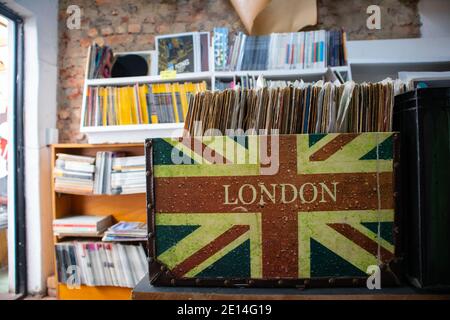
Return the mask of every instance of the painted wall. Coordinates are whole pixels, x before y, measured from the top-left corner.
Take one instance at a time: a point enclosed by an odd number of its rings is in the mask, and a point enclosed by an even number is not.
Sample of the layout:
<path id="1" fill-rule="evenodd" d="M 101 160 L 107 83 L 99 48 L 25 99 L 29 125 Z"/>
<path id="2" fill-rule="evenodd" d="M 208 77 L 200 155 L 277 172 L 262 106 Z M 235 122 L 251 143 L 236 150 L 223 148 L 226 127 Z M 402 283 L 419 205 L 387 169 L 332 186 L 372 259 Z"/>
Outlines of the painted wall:
<path id="1" fill-rule="evenodd" d="M 450 0 L 420 0 L 418 7 L 422 24 L 421 31 L 422 37 L 429 38 L 450 37 Z"/>

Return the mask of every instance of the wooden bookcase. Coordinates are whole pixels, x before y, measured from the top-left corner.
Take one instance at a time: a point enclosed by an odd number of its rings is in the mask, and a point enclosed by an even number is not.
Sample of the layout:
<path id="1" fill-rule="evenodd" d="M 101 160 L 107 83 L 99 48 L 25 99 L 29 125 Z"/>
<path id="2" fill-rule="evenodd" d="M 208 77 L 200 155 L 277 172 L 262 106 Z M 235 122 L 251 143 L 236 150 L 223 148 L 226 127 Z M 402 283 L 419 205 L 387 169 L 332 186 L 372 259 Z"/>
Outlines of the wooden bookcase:
<path id="1" fill-rule="evenodd" d="M 131 221 L 146 222 L 146 196 L 144 193 L 140 194 L 120 195 L 87 195 L 60 193 L 55 192 L 54 179 L 52 174 L 51 193 L 52 191 L 52 209 L 53 219 L 74 215 L 112 215 L 114 222 L 123 221 Z M 93 287 L 83 286 L 79 289 L 70 289 L 64 284 L 58 282 L 57 289 L 57 294 L 59 299 L 68 300 L 81 300 L 112 299 L 116 300 L 125 299 L 131 299 L 131 294 L 132 288 L 110 287 L 101 286 Z M 95 156 L 98 151 L 118 151 L 125 152 L 127 156 L 135 156 L 144 155 L 144 143 L 140 144 L 103 144 L 99 145 L 81 144 L 56 144 L 51 146 L 52 156 L 52 170 L 55 166 L 56 154 L 63 153 L 78 155 Z M 54 244 L 67 240 L 74 238 L 61 239 L 54 237 Z M 57 277 L 56 266 L 55 266 L 55 274 Z M 79 240 L 83 238 L 75 238 Z"/>

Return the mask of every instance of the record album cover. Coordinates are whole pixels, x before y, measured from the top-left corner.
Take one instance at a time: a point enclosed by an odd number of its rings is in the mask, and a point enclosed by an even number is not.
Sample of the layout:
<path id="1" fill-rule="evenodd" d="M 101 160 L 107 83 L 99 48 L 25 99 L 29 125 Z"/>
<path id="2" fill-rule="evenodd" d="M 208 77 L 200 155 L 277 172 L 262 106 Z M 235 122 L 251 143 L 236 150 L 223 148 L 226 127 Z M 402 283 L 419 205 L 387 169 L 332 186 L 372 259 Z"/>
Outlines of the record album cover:
<path id="1" fill-rule="evenodd" d="M 157 37 L 158 63 L 158 73 L 167 70 L 174 70 L 178 73 L 195 72 L 196 68 L 195 61 L 194 34 L 179 34 L 181 35 L 176 35 Z"/>

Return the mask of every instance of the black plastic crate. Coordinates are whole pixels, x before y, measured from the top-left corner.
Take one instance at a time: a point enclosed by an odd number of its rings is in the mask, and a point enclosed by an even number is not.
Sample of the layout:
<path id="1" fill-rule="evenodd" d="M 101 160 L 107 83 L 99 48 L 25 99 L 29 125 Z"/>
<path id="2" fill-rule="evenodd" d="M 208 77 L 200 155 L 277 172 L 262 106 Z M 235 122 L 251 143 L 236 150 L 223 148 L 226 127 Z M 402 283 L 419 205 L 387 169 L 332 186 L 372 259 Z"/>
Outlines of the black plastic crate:
<path id="1" fill-rule="evenodd" d="M 401 231 L 405 255 L 405 273 L 414 286 L 425 288 L 450 288 L 450 88 L 419 89 L 395 97 L 394 118 L 394 130 L 400 132 L 400 159 L 401 164 L 399 185 L 400 199 L 399 207 L 403 226 Z"/>

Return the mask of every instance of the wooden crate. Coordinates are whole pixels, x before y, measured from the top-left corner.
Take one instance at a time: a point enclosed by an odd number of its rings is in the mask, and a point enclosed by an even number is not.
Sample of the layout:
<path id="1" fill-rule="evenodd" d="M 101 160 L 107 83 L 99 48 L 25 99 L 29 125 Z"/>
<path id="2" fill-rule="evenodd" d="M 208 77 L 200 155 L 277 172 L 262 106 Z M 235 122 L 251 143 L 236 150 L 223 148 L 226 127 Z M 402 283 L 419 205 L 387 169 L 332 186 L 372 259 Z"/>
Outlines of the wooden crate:
<path id="1" fill-rule="evenodd" d="M 147 140 L 149 231 L 152 235 L 149 241 L 150 281 L 156 285 L 284 287 L 313 286 L 365 286 L 368 266 L 379 266 L 383 284 L 394 283 L 396 276 L 390 269 L 397 260 L 394 179 L 395 156 L 398 152 L 397 133 L 365 133 L 358 134 L 285 135 L 268 137 L 209 137 L 180 140 L 158 139 Z"/>

